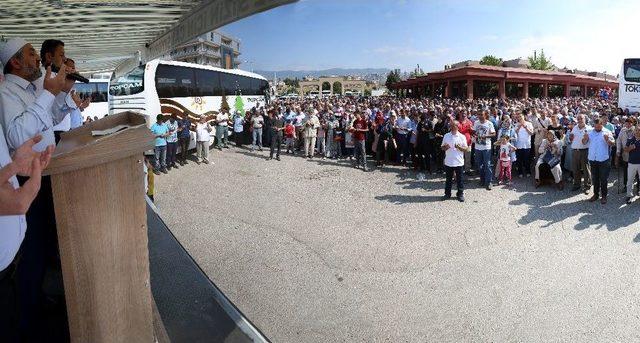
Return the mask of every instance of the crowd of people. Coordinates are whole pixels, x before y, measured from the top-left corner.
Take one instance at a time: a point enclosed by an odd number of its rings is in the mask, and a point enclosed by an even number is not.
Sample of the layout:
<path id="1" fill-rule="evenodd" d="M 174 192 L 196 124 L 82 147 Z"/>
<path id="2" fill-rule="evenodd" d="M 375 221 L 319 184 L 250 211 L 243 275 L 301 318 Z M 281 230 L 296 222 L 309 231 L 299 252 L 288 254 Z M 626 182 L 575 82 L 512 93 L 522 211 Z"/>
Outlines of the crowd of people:
<path id="1" fill-rule="evenodd" d="M 455 178 L 458 188 L 458 199 L 464 201 L 464 175 L 477 175 L 481 186 L 489 190 L 496 185 L 513 186 L 512 174 L 519 178 L 532 178 L 536 188 L 550 182 L 561 190 L 570 182 L 572 191 L 593 193 L 589 200 L 606 203 L 608 194 L 607 184 L 611 168 L 619 168 L 629 204 L 635 196 L 633 184 L 637 179 L 640 149 L 636 149 L 635 129 L 639 115 L 616 107 L 615 99 L 597 96 L 592 98 L 475 99 L 364 97 L 335 97 L 320 99 L 297 99 L 275 100 L 264 108 L 254 109 L 245 113 L 224 114 L 224 121 L 216 119 L 211 121 L 217 132 L 220 122 L 233 127 L 233 138 L 238 145 L 249 145 L 252 151 L 270 147 L 269 159 L 280 159 L 281 147 L 288 154 L 298 154 L 305 158 L 350 159 L 354 167 L 365 171 L 390 164 L 415 169 L 420 180 L 432 173 L 446 174 L 444 199 L 451 196 L 451 186 Z"/>
<path id="2" fill-rule="evenodd" d="M 589 200 L 607 203 L 609 173 L 612 166 L 622 171 L 628 203 L 634 200 L 640 168 L 640 134 L 639 115 L 616 107 L 615 98 L 478 99 L 474 100 L 432 98 L 419 99 L 387 97 L 333 97 L 321 99 L 299 99 L 275 100 L 266 106 L 237 114 L 222 109 L 214 118 L 199 118 L 196 122 L 173 115 L 158 115 L 151 129 L 155 137 L 155 154 L 151 168 L 156 175 L 187 163 L 192 132 L 195 131 L 197 162 L 208 164 L 211 135 L 215 135 L 215 149 L 228 149 L 230 137 L 237 146 L 249 145 L 252 151 L 269 148 L 268 160 L 280 160 L 281 151 L 306 158 L 350 159 L 354 167 L 365 171 L 391 164 L 416 170 L 421 179 L 432 173 L 444 173 L 446 177 L 443 201 L 451 197 L 454 178 L 457 186 L 457 200 L 464 201 L 464 181 L 468 175 L 477 174 L 480 185 L 488 190 L 498 184 L 512 185 L 512 173 L 521 178 L 534 176 L 536 187 L 548 181 L 563 189 L 565 181 L 572 183 L 572 191 L 593 192 Z M 73 61 L 65 57 L 63 41 L 46 40 L 38 51 L 24 39 L 14 38 L 0 43 L 0 57 L 4 75 L 0 88 L 0 328 L 3 340 L 11 342 L 38 340 L 45 300 L 43 288 L 45 271 L 52 266 L 60 270 L 50 177 L 42 176 L 57 142 L 59 132 L 82 125 L 82 110 L 90 104 L 73 92 L 74 82 L 66 76 L 76 71 Z M 70 123 L 60 130 L 64 120 Z"/>

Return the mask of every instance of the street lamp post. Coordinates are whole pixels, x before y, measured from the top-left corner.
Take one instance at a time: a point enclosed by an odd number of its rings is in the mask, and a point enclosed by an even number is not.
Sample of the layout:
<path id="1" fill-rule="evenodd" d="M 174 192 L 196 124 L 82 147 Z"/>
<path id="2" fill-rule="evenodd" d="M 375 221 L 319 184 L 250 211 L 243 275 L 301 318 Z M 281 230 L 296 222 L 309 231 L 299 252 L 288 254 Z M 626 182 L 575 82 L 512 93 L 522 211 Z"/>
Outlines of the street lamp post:
<path id="1" fill-rule="evenodd" d="M 254 61 L 247 60 L 243 60 L 242 62 L 248 64 L 250 64 L 251 65 L 250 70 L 250 72 L 253 72 L 253 65 Z"/>

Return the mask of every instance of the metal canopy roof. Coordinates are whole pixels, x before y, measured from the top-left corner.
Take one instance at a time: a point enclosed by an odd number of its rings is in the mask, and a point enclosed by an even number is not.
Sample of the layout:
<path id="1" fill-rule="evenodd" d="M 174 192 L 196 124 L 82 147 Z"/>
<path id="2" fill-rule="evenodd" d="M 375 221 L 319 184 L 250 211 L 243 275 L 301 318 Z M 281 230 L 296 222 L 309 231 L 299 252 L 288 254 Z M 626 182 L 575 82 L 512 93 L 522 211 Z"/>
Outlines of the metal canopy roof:
<path id="1" fill-rule="evenodd" d="M 252 14 L 277 6 L 295 1 L 296 0 L 152 0 L 140 1 L 126 0 L 110 1 L 88 0 L 0 0 L 0 36 L 9 37 L 22 37 L 39 49 L 42 40 L 54 38 L 65 42 L 66 55 L 74 59 L 78 69 L 82 72 L 111 71 L 122 62 L 133 57 L 139 51 L 143 57 L 153 58 L 167 51 L 174 45 L 185 42 L 203 33 Z"/>

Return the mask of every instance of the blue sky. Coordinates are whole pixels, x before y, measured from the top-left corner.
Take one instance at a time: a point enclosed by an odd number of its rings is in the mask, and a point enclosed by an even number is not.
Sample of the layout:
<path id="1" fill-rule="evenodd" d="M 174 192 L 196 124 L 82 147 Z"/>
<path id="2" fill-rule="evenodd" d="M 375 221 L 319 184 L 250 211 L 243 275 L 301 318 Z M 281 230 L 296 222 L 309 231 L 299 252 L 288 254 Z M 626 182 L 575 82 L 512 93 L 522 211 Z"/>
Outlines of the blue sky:
<path id="1" fill-rule="evenodd" d="M 350 68 L 381 67 L 411 70 L 418 64 L 425 72 L 442 69 L 443 65 L 469 59 L 478 59 L 487 54 L 509 59 L 531 55 L 535 49 L 543 49 L 556 65 L 618 74 L 623 57 L 640 57 L 640 48 L 637 25 L 637 16 L 640 11 L 640 1 L 514 1 L 486 1 L 338 0 L 303 0 L 296 3 L 279 7 L 241 20 L 219 29 L 241 40 L 241 60 L 252 63 L 244 63 L 243 69 L 281 70 L 288 69 L 299 70 L 344 67 Z"/>

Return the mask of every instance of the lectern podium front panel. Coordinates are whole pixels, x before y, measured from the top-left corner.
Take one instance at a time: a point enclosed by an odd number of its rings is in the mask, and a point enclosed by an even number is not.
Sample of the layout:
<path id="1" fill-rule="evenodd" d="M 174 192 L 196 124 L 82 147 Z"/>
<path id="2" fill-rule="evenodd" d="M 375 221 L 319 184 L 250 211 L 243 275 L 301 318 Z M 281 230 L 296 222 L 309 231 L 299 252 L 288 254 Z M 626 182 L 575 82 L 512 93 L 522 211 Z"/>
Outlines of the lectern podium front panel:
<path id="1" fill-rule="evenodd" d="M 153 146 L 153 137 L 141 116 L 131 113 L 123 113 L 100 120 L 64 134 L 57 148 L 48 172 L 52 175 L 52 186 L 71 339 L 75 342 L 153 342 L 152 302 L 149 281 L 149 263 L 143 164 L 143 152 Z M 96 137 L 91 135 L 91 131 L 108 129 L 119 125 L 128 125 L 126 129 L 106 136 Z"/>

